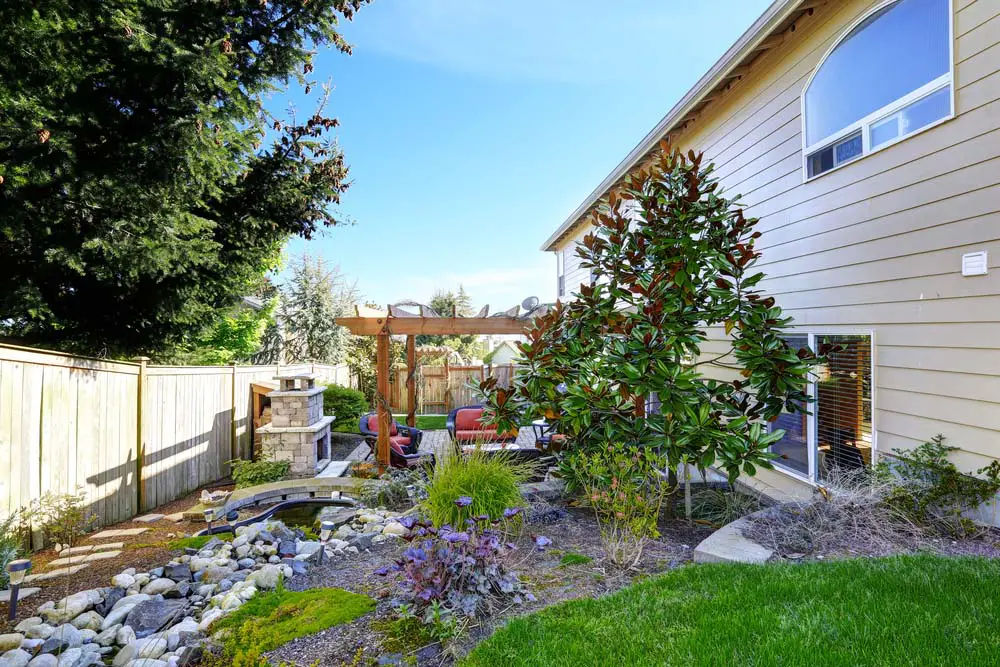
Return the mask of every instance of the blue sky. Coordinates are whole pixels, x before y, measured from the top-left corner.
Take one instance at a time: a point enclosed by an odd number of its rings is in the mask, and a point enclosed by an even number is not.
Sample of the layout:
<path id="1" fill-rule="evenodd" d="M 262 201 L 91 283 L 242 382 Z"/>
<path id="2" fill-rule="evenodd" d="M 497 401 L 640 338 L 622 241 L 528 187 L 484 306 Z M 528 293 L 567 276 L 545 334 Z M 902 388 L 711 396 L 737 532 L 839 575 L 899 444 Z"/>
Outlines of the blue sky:
<path id="1" fill-rule="evenodd" d="M 766 8 L 768 0 L 615 0 L 375 0 L 342 29 L 355 48 L 352 57 L 326 50 L 315 59 L 316 81 L 331 79 L 335 87 L 327 111 L 341 120 L 339 136 L 354 182 L 344 197 L 340 211 L 357 224 L 333 228 L 311 241 L 292 240 L 287 252 L 320 254 L 356 281 L 366 298 L 381 304 L 409 299 L 427 302 L 435 289 L 465 286 L 476 306 L 489 303 L 495 313 L 533 294 L 547 301 L 555 299 L 555 259 L 538 248 L 547 237 Z M 317 92 L 306 98 L 298 91 L 271 100 L 275 110 L 289 104 L 311 113 Z"/>

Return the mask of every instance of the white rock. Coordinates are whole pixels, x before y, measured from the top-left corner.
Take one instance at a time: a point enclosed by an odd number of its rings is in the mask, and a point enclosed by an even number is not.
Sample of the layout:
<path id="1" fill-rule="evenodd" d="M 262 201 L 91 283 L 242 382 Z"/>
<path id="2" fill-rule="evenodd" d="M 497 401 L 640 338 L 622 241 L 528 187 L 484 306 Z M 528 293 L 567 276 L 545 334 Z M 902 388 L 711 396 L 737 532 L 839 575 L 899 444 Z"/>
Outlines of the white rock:
<path id="1" fill-rule="evenodd" d="M 151 581 L 142 589 L 142 593 L 150 595 L 156 595 L 163 594 L 175 588 L 177 584 L 172 580 L 168 578 L 159 578 Z"/>
<path id="2" fill-rule="evenodd" d="M 112 646 L 115 642 L 115 640 L 118 630 L 123 626 L 116 624 L 104 630 L 96 636 L 94 642 L 103 647 Z"/>
<path id="3" fill-rule="evenodd" d="M 169 662 L 157 659 L 144 658 L 142 659 L 134 660 L 127 663 L 126 667 L 168 667 Z"/>
<path id="4" fill-rule="evenodd" d="M 29 627 L 24 633 L 28 638 L 39 639 L 47 639 L 51 636 L 55 629 L 55 628 L 47 624 L 43 623 Z"/>
<path id="5" fill-rule="evenodd" d="M 20 643 L 20 648 L 27 651 L 32 654 L 35 654 L 39 648 L 39 647 L 43 645 L 45 640 L 37 639 L 26 638 Z"/>
<path id="6" fill-rule="evenodd" d="M 87 590 L 79 592 L 63 598 L 50 609 L 45 610 L 42 614 L 49 623 L 62 623 L 70 620 L 90 609 L 101 600 L 100 592 Z"/>
<path id="7" fill-rule="evenodd" d="M 188 564 L 192 572 L 197 572 L 205 569 L 212 564 L 212 558 L 197 557 L 193 557 Z"/>
<path id="8" fill-rule="evenodd" d="M 100 629 L 103 622 L 103 617 L 95 611 L 91 610 L 78 616 L 71 621 L 72 625 L 80 630 L 87 629 L 93 630 Z"/>
<path id="9" fill-rule="evenodd" d="M 383 530 L 383 534 L 400 537 L 408 534 L 409 531 L 399 522 L 394 521 L 387 524 L 386 525 Z"/>
<path id="10" fill-rule="evenodd" d="M 131 661 L 146 658 L 156 659 L 166 651 L 167 645 L 167 640 L 159 637 L 152 636 L 147 638 L 135 641 L 123 648 L 115 657 L 112 662 L 113 667 L 122 667 Z"/>
<path id="11" fill-rule="evenodd" d="M 58 659 L 55 655 L 49 654 L 41 654 L 32 659 L 28 664 L 28 667 L 57 667 L 58 663 Z"/>
<path id="12" fill-rule="evenodd" d="M 15 626 L 15 631 L 23 633 L 29 628 L 34 626 L 41 625 L 43 622 L 40 617 L 30 617 L 23 620 Z"/>
<path id="13" fill-rule="evenodd" d="M 31 655 L 22 649 L 17 648 L 6 652 L 0 657 L 0 667 L 26 667 L 31 659 Z"/>
<path id="14" fill-rule="evenodd" d="M 112 577 L 111 582 L 112 586 L 120 587 L 127 589 L 133 586 L 135 582 L 135 578 L 130 574 L 123 572 Z"/>
<path id="15" fill-rule="evenodd" d="M 252 573 L 247 577 L 246 581 L 251 582 L 257 587 L 264 590 L 272 590 L 276 588 L 280 577 L 283 574 L 282 569 L 274 565 L 264 565 L 261 569 Z"/>
<path id="16" fill-rule="evenodd" d="M 20 648 L 22 643 L 25 639 L 24 635 L 20 633 L 11 633 L 7 634 L 0 634 L 0 652 L 4 652 L 15 649 Z"/>
<path id="17" fill-rule="evenodd" d="M 217 608 L 212 608 L 205 611 L 198 626 L 199 631 L 207 633 L 212 623 L 225 615 L 225 612 Z"/>
<path id="18" fill-rule="evenodd" d="M 135 575 L 135 583 L 141 587 L 146 585 L 151 579 L 150 575 L 147 573 L 140 573 Z"/>
<path id="19" fill-rule="evenodd" d="M 136 640 L 135 631 L 129 626 L 122 626 L 116 635 L 116 643 L 120 646 L 126 646 Z"/>

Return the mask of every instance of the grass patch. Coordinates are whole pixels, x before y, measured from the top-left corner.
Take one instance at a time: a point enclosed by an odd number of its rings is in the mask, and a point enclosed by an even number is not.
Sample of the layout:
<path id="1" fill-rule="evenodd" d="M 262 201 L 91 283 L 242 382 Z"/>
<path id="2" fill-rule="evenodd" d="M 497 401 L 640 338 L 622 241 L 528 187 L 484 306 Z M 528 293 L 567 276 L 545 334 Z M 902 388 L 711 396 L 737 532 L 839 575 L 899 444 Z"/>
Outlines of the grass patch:
<path id="1" fill-rule="evenodd" d="M 275 591 L 255 596 L 233 613 L 219 620 L 211 629 L 225 631 L 223 664 L 239 667 L 260 667 L 266 665 L 263 654 L 299 637 L 314 634 L 330 627 L 349 622 L 373 610 L 375 602 L 366 596 L 334 588 L 287 591 L 280 587 Z"/>
<path id="2" fill-rule="evenodd" d="M 586 555 L 573 552 L 568 552 L 562 556 L 559 563 L 560 567 L 565 567 L 581 565 L 585 565 L 591 563 L 593 559 Z"/>
<path id="3" fill-rule="evenodd" d="M 211 535 L 191 536 L 172 540 L 166 544 L 171 549 L 181 550 L 188 548 L 200 549 L 212 539 L 217 538 L 225 542 L 231 541 L 236 537 L 231 533 L 220 533 L 222 534 Z"/>
<path id="4" fill-rule="evenodd" d="M 480 645 L 461 663 L 462 667 L 573 666 L 623 665 L 636 666 L 683 665 L 687 667 L 725 665 L 847 666 L 923 665 L 994 665 L 1000 646 L 1000 562 L 971 558 L 954 559 L 923 555 L 784 565 L 692 565 L 637 584 L 605 598 L 572 601 L 512 621 Z"/>
<path id="5" fill-rule="evenodd" d="M 416 428 L 423 430 L 444 430 L 446 426 L 447 415 L 416 415 Z M 359 434 L 358 419 L 342 422 L 336 422 L 332 429 L 334 432 Z M 396 414 L 392 416 L 399 424 L 406 425 L 406 414 Z"/>

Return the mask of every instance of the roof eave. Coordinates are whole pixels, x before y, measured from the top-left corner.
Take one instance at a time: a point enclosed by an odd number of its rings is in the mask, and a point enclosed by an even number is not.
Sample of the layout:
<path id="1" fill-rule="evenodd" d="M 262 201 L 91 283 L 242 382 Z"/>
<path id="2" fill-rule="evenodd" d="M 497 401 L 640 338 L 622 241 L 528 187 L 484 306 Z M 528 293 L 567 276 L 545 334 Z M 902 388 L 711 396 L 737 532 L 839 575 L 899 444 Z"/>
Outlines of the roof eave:
<path id="1" fill-rule="evenodd" d="M 711 92 L 725 80 L 730 72 L 739 66 L 746 58 L 754 53 L 761 42 L 768 38 L 776 28 L 784 23 L 807 0 L 775 0 L 761 16 L 687 93 L 597 187 L 541 246 L 541 251 L 552 251 L 563 236 L 576 225 L 595 203 L 599 201 L 609 190 L 641 161 L 643 157 L 651 150 Z"/>

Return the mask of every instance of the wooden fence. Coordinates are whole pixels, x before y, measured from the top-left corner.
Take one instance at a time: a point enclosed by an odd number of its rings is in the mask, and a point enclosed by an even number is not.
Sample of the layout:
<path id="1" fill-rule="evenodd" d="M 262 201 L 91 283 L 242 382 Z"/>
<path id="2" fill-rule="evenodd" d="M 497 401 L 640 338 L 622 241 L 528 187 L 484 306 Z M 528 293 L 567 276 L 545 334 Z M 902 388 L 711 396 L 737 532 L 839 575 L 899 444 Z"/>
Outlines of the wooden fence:
<path id="1" fill-rule="evenodd" d="M 475 393 L 469 385 L 470 382 L 477 384 L 487 377 L 496 377 L 501 384 L 507 385 L 511 382 L 516 366 L 512 365 L 498 365 L 454 366 L 444 363 L 443 365 L 418 365 L 416 374 L 417 414 L 442 414 L 460 406 L 479 403 Z M 408 407 L 406 387 L 407 370 L 405 365 L 398 365 L 393 368 L 390 384 L 389 403 L 393 412 L 399 414 L 408 412 Z"/>
<path id="2" fill-rule="evenodd" d="M 229 474 L 227 461 L 251 454 L 251 382 L 288 372 L 314 372 L 328 383 L 353 384 L 347 368 L 315 364 L 211 367 L 157 366 L 142 363 L 110 362 L 0 344 L 0 516 L 50 492 L 58 495 L 83 490 L 90 510 L 103 525 L 121 521 L 175 499 Z"/>

